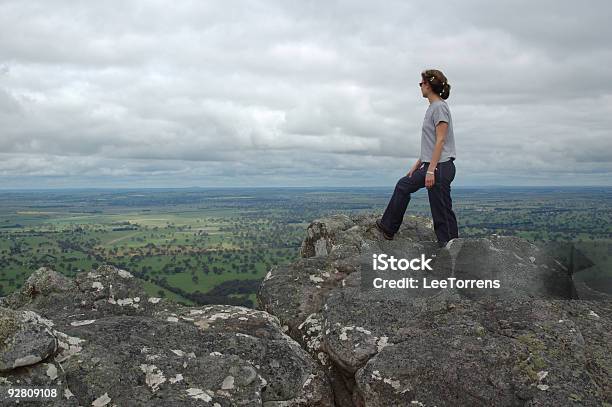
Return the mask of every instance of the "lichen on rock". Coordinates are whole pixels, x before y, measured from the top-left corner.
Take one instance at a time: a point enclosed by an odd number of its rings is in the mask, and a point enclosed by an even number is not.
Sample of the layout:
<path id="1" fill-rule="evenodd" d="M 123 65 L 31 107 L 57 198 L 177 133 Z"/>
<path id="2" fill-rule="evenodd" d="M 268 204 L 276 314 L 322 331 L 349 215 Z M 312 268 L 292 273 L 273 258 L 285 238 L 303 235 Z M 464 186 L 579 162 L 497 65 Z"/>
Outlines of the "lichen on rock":
<path id="1" fill-rule="evenodd" d="M 301 249 L 301 259 L 274 269 L 273 277 L 263 280 L 257 297 L 261 308 L 277 316 L 290 335 L 324 367 L 332 383 L 336 406 L 444 406 L 537 405 L 574 406 L 577 399 L 584 405 L 599 405 L 612 397 L 612 359 L 606 356 L 612 352 L 612 303 L 609 297 L 594 301 L 576 299 L 572 279 L 565 266 L 535 244 L 514 236 L 493 236 L 482 238 L 456 238 L 442 250 L 437 245 L 430 220 L 408 215 L 394 241 L 386 241 L 374 227 L 378 214 L 353 216 L 338 215 L 313 221 L 307 230 Z M 502 289 L 492 291 L 460 288 L 429 290 L 367 290 L 368 275 L 367 268 L 373 253 L 392 253 L 409 259 L 421 253 L 436 256 L 434 276 L 441 278 L 484 279 L 496 278 L 502 282 Z"/>
<path id="2" fill-rule="evenodd" d="M 213 405 L 271 405 L 282 402 L 291 405 L 333 406 L 332 394 L 328 379 L 318 364 L 291 338 L 285 334 L 277 318 L 263 311 L 227 305 L 215 305 L 200 307 L 186 307 L 146 294 L 142 282 L 127 271 L 104 265 L 95 270 L 78 274 L 72 281 L 49 269 L 39 269 L 22 290 L 0 300 L 0 379 L 0 404 L 8 402 L 6 389 L 18 380 L 23 384 L 45 383 L 59 389 L 62 397 L 49 405 L 64 406 L 92 405 L 181 406 L 200 405 L 206 399 Z"/>

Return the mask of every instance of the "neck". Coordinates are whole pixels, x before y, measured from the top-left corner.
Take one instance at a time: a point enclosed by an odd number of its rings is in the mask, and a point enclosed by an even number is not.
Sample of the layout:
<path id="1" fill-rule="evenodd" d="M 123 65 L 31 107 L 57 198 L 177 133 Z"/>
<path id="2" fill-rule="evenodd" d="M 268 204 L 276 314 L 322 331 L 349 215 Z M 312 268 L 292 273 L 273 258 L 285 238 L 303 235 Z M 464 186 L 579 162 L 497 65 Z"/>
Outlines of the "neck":
<path id="1" fill-rule="evenodd" d="M 443 100 L 439 95 L 433 94 L 431 94 L 427 96 L 428 99 L 430 104 L 434 102 L 434 101 Z"/>

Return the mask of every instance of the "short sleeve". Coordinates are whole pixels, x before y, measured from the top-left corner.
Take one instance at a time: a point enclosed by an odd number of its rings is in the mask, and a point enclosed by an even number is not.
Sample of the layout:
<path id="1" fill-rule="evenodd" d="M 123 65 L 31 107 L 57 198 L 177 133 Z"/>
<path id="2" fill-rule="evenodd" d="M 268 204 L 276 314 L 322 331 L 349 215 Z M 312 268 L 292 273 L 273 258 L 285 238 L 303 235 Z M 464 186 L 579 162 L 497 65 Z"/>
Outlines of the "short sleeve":
<path id="1" fill-rule="evenodd" d="M 435 128 L 439 122 L 443 122 L 450 123 L 450 113 L 447 105 L 443 103 L 438 103 L 435 107 L 432 113 L 433 122 Z"/>

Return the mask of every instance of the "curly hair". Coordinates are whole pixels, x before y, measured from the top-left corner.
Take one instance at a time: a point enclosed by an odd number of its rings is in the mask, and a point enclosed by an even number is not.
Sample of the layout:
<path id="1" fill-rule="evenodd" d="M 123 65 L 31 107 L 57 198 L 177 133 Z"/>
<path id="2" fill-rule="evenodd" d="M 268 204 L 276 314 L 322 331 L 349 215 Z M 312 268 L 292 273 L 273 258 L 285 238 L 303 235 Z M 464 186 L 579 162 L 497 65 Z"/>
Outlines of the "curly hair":
<path id="1" fill-rule="evenodd" d="M 424 81 L 430 84 L 433 91 L 437 94 L 443 99 L 449 98 L 451 86 L 448 82 L 446 77 L 441 71 L 433 69 L 422 71 L 421 75 Z"/>

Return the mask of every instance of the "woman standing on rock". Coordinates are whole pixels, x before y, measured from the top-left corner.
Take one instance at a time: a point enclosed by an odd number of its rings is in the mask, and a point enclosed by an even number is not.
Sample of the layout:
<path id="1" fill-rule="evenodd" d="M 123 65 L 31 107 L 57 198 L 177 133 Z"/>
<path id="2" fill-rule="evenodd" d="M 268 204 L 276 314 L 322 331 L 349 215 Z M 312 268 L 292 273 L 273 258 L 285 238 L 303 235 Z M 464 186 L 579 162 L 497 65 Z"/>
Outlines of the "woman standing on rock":
<path id="1" fill-rule="evenodd" d="M 412 193 L 422 188 L 427 187 L 434 228 L 437 238 L 439 247 L 444 247 L 449 240 L 458 237 L 458 231 L 456 217 L 452 209 L 451 184 L 455 176 L 455 167 L 454 162 L 456 155 L 451 112 L 445 100 L 449 97 L 451 87 L 448 83 L 445 76 L 441 71 L 431 69 L 421 73 L 422 80 L 419 84 L 423 98 L 429 99 L 429 106 L 425 114 L 422 130 L 420 157 L 412 167 L 408 173 L 397 182 L 393 195 L 381 219 L 376 221 L 376 225 L 385 238 L 391 240 L 400 227 Z"/>

